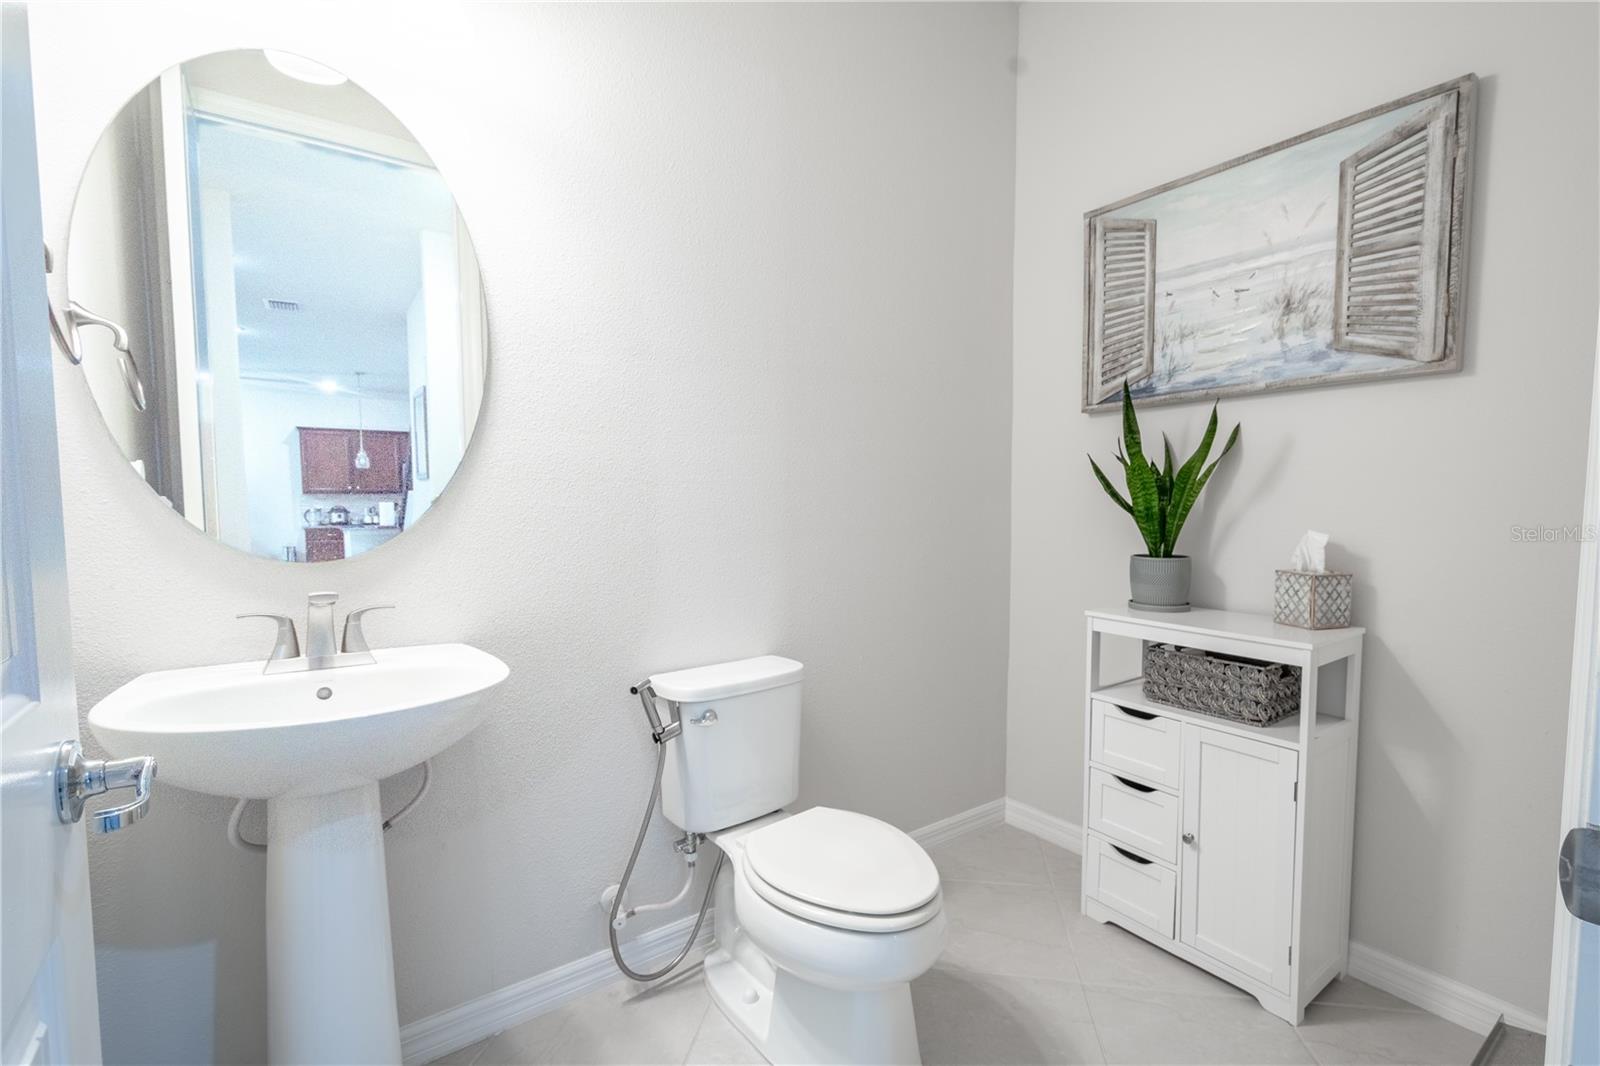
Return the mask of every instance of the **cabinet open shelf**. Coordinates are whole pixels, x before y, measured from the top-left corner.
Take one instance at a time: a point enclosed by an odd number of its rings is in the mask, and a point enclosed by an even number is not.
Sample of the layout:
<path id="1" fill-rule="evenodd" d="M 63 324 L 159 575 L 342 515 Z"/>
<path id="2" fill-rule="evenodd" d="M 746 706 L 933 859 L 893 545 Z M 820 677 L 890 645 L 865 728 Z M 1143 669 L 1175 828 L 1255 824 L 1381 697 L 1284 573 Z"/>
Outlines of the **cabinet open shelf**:
<path id="1" fill-rule="evenodd" d="M 1091 691 L 1090 697 L 1135 710 L 1196 722 L 1218 730 L 1295 749 L 1300 743 L 1300 713 L 1289 715 L 1266 726 L 1255 726 L 1149 699 L 1143 693 L 1141 676 L 1130 680 Z M 1313 735 L 1322 735 L 1325 730 L 1341 728 L 1345 725 L 1344 719 L 1328 714 L 1318 714 Z"/>

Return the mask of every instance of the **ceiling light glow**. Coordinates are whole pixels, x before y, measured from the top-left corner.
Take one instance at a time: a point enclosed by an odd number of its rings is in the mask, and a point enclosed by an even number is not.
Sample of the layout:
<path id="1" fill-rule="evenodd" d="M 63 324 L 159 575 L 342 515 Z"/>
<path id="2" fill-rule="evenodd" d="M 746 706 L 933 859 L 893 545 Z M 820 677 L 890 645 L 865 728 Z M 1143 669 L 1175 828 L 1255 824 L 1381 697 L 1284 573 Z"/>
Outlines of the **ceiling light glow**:
<path id="1" fill-rule="evenodd" d="M 264 48 L 263 54 L 268 63 L 282 74 L 299 81 L 309 84 L 323 86 L 335 86 L 348 82 L 348 77 L 334 69 L 312 60 L 290 53 Z"/>

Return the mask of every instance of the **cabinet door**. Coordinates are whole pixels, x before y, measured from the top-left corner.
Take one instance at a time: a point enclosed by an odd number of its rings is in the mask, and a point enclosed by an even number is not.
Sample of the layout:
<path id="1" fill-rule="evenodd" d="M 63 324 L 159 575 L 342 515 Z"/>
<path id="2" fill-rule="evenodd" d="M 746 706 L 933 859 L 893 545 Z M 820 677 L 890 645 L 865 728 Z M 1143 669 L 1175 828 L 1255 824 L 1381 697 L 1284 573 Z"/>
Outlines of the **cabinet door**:
<path id="1" fill-rule="evenodd" d="M 1184 722 L 1183 830 L 1186 835 L 1181 853 L 1181 941 L 1217 961 L 1282 993 L 1289 990 L 1296 827 L 1295 811 L 1298 757 L 1295 751 Z"/>
<path id="2" fill-rule="evenodd" d="M 351 491 L 354 485 L 353 472 L 353 434 L 341 429 L 299 428 L 301 466 L 301 491 L 307 493 L 342 493 Z"/>
<path id="3" fill-rule="evenodd" d="M 405 490 L 404 473 L 409 463 L 410 457 L 411 440 L 409 431 L 386 431 L 385 435 L 390 445 L 390 456 L 388 469 L 391 475 L 387 486 L 383 491 L 397 494 Z"/>
<path id="4" fill-rule="evenodd" d="M 384 431 L 384 435 L 389 443 L 389 458 L 388 462 L 389 480 L 381 491 L 396 494 L 406 491 L 405 472 L 410 462 L 411 446 L 411 436 L 409 431 Z"/>
<path id="5" fill-rule="evenodd" d="M 397 494 L 403 490 L 402 463 L 409 453 L 409 434 L 404 432 L 382 431 L 369 431 L 364 434 L 365 444 L 371 464 L 367 470 L 354 470 L 355 492 Z"/>
<path id="6" fill-rule="evenodd" d="M 306 562 L 332 561 L 346 558 L 344 533 L 341 529 L 317 527 L 305 529 L 306 551 Z"/>

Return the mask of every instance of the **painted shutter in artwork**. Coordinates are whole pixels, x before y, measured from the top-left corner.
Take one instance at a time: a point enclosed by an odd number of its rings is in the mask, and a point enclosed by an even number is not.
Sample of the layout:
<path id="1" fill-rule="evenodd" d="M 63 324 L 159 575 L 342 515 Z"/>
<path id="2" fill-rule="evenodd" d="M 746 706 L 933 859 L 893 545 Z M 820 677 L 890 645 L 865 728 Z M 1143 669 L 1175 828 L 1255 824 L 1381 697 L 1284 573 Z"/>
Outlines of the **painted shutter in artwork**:
<path id="1" fill-rule="evenodd" d="M 1446 355 L 1447 284 L 1450 243 L 1450 198 L 1454 164 L 1457 94 L 1452 92 L 1412 119 L 1345 159 L 1341 166 L 1335 294 L 1334 348 L 1343 350 L 1400 357 L 1423 362 L 1437 361 Z"/>
<path id="2" fill-rule="evenodd" d="M 1120 392 L 1124 380 L 1134 383 L 1152 374 L 1154 363 L 1154 287 L 1156 224 L 1154 219 L 1099 218 L 1093 222 L 1093 265 L 1095 269 L 1091 338 L 1092 402 L 1097 403 Z"/>

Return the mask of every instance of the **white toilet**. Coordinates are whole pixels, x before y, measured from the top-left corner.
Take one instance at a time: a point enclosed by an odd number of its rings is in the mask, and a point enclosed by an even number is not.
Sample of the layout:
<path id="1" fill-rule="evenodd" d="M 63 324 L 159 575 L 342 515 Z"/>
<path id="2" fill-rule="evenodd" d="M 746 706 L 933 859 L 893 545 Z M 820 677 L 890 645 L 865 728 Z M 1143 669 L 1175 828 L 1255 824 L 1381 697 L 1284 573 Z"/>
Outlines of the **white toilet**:
<path id="1" fill-rule="evenodd" d="M 946 928 L 938 872 L 926 852 L 905 832 L 872 817 L 820 806 L 792 815 L 780 809 L 798 796 L 802 665 L 790 659 L 767 656 L 657 675 L 649 680 L 656 698 L 670 702 L 681 723 L 681 734 L 670 741 L 662 787 L 662 813 L 683 831 L 704 833 L 727 857 L 715 891 L 714 946 L 705 963 L 706 982 L 715 1003 L 772 1063 L 920 1063 L 909 982 L 930 968 L 942 949 Z"/>

